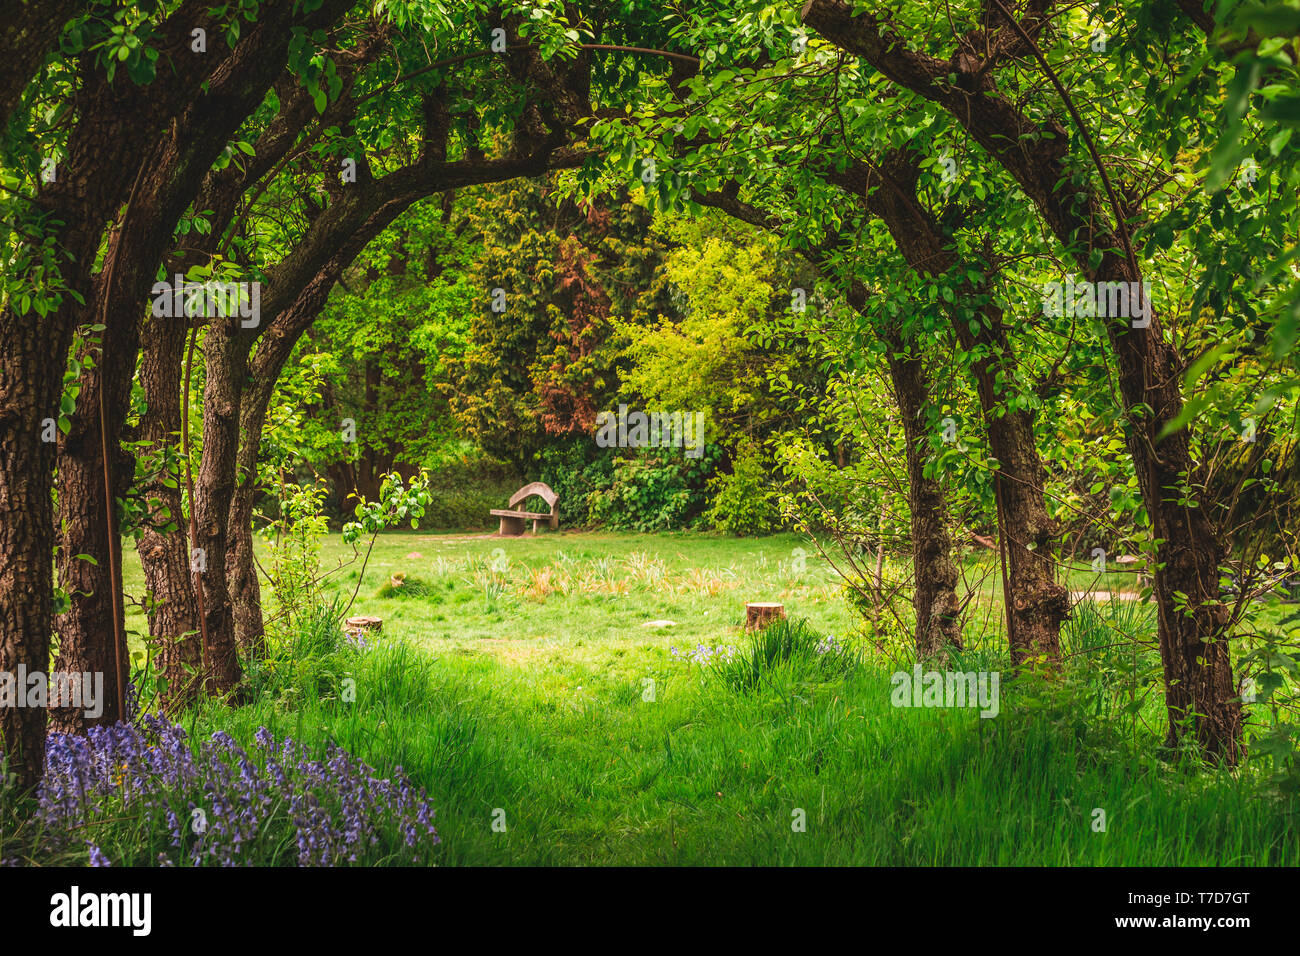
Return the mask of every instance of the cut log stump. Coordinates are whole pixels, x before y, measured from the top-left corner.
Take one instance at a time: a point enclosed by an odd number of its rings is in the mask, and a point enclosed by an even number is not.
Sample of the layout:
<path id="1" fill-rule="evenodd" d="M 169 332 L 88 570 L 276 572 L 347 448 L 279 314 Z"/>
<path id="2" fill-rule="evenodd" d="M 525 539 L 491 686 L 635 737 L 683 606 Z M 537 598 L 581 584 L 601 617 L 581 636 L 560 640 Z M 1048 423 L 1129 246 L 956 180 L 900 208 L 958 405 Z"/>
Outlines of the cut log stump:
<path id="1" fill-rule="evenodd" d="M 777 620 L 785 619 L 784 604 L 765 602 L 746 603 L 746 622 L 745 627 L 746 631 L 762 629 Z"/>
<path id="2" fill-rule="evenodd" d="M 382 630 L 382 619 L 375 616 L 355 616 L 347 619 L 345 623 L 345 630 L 350 633 L 355 635 L 366 631 L 372 631 L 377 633 Z"/>

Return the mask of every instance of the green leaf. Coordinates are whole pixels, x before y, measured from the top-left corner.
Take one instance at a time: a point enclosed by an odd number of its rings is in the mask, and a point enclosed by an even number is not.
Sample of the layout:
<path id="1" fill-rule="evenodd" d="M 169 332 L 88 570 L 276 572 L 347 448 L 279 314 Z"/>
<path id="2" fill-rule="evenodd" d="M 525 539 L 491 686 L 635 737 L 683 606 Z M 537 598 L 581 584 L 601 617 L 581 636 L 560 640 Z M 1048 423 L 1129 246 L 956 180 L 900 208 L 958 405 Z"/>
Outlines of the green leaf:
<path id="1" fill-rule="evenodd" d="M 1260 119 L 1276 122 L 1289 126 L 1300 126 L 1300 93 L 1284 96 L 1280 96 L 1264 104 L 1259 111 Z"/>

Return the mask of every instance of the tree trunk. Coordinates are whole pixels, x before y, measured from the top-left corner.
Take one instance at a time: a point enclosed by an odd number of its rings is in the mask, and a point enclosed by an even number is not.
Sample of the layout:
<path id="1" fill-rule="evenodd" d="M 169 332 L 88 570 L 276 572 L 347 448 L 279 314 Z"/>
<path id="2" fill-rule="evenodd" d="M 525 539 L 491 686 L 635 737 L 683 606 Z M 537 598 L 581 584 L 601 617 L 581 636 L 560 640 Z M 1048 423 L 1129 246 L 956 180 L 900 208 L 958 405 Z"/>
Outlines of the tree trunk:
<path id="1" fill-rule="evenodd" d="M 1206 507 L 1187 490 L 1204 486 L 1200 464 L 1193 459 L 1186 427 L 1159 440 L 1160 431 L 1182 410 L 1181 365 L 1172 346 L 1164 341 L 1156 315 L 1147 329 L 1133 329 L 1110 320 L 1107 328 L 1120 365 L 1119 384 L 1130 419 L 1124 433 L 1151 521 L 1156 554 L 1153 588 L 1159 612 L 1159 636 L 1169 720 L 1168 744 L 1176 743 L 1181 722 L 1190 721 L 1196 738 L 1207 755 L 1233 766 L 1241 756 L 1242 707 L 1233 675 L 1227 636 L 1229 613 L 1220 596 L 1219 569 L 1226 557 L 1225 544 Z M 1140 281 L 1141 277 L 1117 256 L 1104 257 L 1092 281 Z"/>
<path id="2" fill-rule="evenodd" d="M 53 619 L 53 557 L 55 541 L 51 497 L 56 446 L 50 427 L 58 419 L 64 372 L 79 307 L 71 294 L 65 294 L 56 310 L 43 318 L 32 311 L 18 316 L 12 300 L 0 313 L 0 460 L 0 671 L 15 673 L 20 665 L 31 671 L 48 672 Z M 63 280 L 69 290 L 87 301 L 92 295 L 91 270 L 106 221 L 127 198 L 136 164 L 122 154 L 127 144 L 155 135 L 188 90 L 185 84 L 138 86 L 127 83 L 108 84 L 95 67 L 86 66 L 74 102 L 81 117 L 68 140 L 67 159 L 57 167 L 54 182 L 43 185 L 35 203 L 55 222 L 65 224 L 54 235 L 64 261 Z M 33 787 L 42 771 L 47 714 L 43 708 L 0 707 L 0 740 L 20 787 Z M 177 51 L 182 39 L 174 24 L 166 30 L 164 59 Z"/>
<path id="3" fill-rule="evenodd" d="M 236 650 L 233 610 L 228 583 L 230 506 L 235 492 L 235 467 L 239 435 L 239 404 L 246 377 L 247 347 L 241 337 L 237 319 L 217 318 L 208 327 L 204 342 L 206 380 L 203 397 L 203 453 L 195 488 L 194 517 L 196 528 L 194 574 L 195 588 L 202 588 L 202 603 L 208 642 L 206 675 L 209 691 L 218 694 L 234 691 L 242 674 Z"/>
<path id="4" fill-rule="evenodd" d="M 119 435 L 127 414 L 139 338 L 134 313 L 120 313 L 101 334 L 102 347 L 95 356 L 82 354 L 95 365 L 85 365 L 79 379 L 81 389 L 69 432 L 59 440 L 56 526 L 58 533 L 56 564 L 60 585 L 71 597 L 70 606 L 55 618 L 60 647 L 53 666 L 56 672 L 103 674 L 103 706 L 99 717 L 86 717 L 84 708 L 50 708 L 50 729 L 73 734 L 95 724 L 113 724 L 126 717 L 119 709 L 119 670 L 122 682 L 129 681 L 130 654 L 125 644 L 124 610 L 121 599 L 121 539 L 114 520 L 111 538 L 106 511 L 99 391 L 107 380 L 105 403 L 113 503 L 125 495 L 133 478 L 134 460 L 120 448 Z"/>
<path id="5" fill-rule="evenodd" d="M 951 556 L 952 544 L 948 530 L 946 503 L 940 483 L 924 474 L 930 448 L 921 423 L 930 402 L 929 380 L 922 360 L 910 354 L 900 335 L 892 329 L 885 333 L 891 382 L 904 427 L 908 477 L 908 498 L 913 549 L 914 588 L 913 602 L 917 623 L 914 638 L 918 660 L 941 658 L 944 647 L 963 647 L 956 587 L 959 577 Z M 768 230 L 780 232 L 782 223 L 737 198 L 739 184 L 730 182 L 722 191 L 697 195 L 697 202 L 718 208 L 734 218 Z M 825 254 L 846 242 L 843 236 L 831 235 L 823 247 L 801 251 L 818 271 L 826 271 Z M 869 293 L 864 284 L 854 281 L 845 290 L 846 302 L 867 319 Z"/>
<path id="6" fill-rule="evenodd" d="M 964 350 L 985 353 L 971 366 L 991 451 L 999 466 L 995 475 L 999 530 L 1007 556 L 1007 582 L 1004 597 L 1012 662 L 1017 666 L 1033 658 L 1060 660 L 1059 630 L 1069 611 L 1068 591 L 1056 581 L 1057 526 L 1046 510 L 1044 494 L 1045 473 L 1037 450 L 1033 414 L 1029 409 L 1008 407 L 999 393 L 998 380 L 1013 381 L 1016 361 L 1006 330 L 1002 311 L 983 290 L 965 284 L 957 302 L 971 302 L 979 321 L 975 331 L 965 315 L 952 315 L 953 332 Z M 940 276 L 957 265 L 957 257 L 933 216 L 915 199 L 918 156 L 899 150 L 880 164 L 887 182 L 858 167 L 836 177 L 851 190 L 866 197 L 869 208 L 881 217 L 905 260 L 921 276 Z"/>
<path id="7" fill-rule="evenodd" d="M 140 424 L 140 439 L 148 444 L 158 476 L 143 489 L 147 505 L 146 517 L 138 548 L 150 600 L 149 633 L 157 648 L 157 673 L 163 682 L 161 697 L 165 712 L 175 715 L 198 699 L 201 691 L 200 671 L 202 658 L 197 609 L 191 578 L 186 519 L 183 508 L 182 476 L 178 453 L 182 423 L 179 400 L 187 329 L 184 319 L 148 319 L 140 375 L 147 407 Z"/>
<path id="8" fill-rule="evenodd" d="M 80 14 L 87 5 L 86 0 L 45 0 L 41 3 L 25 2 L 6 5 L 4 26 L 0 34 L 0 127 L 7 125 L 10 117 L 37 71 L 52 48 L 70 17 Z"/>
<path id="9" fill-rule="evenodd" d="M 134 458 L 121 450 L 120 435 L 130 404 L 131 383 L 139 351 L 141 311 L 148 311 L 155 274 L 171 243 L 174 225 L 197 193 L 206 173 L 240 123 L 263 99 L 278 68 L 274 51 L 261 42 L 275 33 L 265 23 L 234 50 L 235 69 L 223 73 L 176 122 L 172 135 L 162 139 L 143 163 L 133 190 L 131 205 L 120 227 L 113 231 L 93 293 L 75 319 L 80 326 L 106 321 L 102 353 L 95 366 L 85 365 L 80 377 L 82 389 L 70 432 L 60 443 L 58 524 L 61 530 L 58 571 L 65 590 L 73 595 L 71 607 L 59 617 L 60 653 L 56 669 L 104 673 L 111 703 L 98 722 L 117 721 L 116 670 L 120 660 L 130 665 L 125 647 L 116 647 L 115 636 L 123 626 L 120 579 L 113 580 L 112 567 L 121 568 L 121 539 L 107 540 L 103 480 L 103 445 L 98 406 L 101 375 L 109 378 L 106 409 L 109 454 L 114 458 L 115 497 L 124 494 L 134 475 Z M 160 577 L 175 570 L 175 558 L 155 538 L 141 545 L 152 557 L 145 579 L 165 599 L 184 617 L 192 617 L 181 596 L 188 584 Z M 190 649 L 162 644 L 159 665 L 168 683 L 163 698 L 173 710 L 192 695 L 193 677 L 181 674 L 193 656 Z M 174 353 L 164 361 L 178 371 L 187 323 L 183 317 L 153 318 L 151 328 Z M 171 608 L 162 612 L 162 641 L 183 640 L 190 621 L 171 621 Z M 84 720 L 80 712 L 62 711 L 51 714 L 56 729 L 80 731 Z M 150 437 L 160 450 L 174 437 L 153 420 Z M 164 509 L 179 515 L 179 494 L 166 489 Z M 177 390 L 164 397 L 156 391 L 149 399 L 175 409 Z M 175 377 L 166 373 L 154 387 L 171 385 Z M 96 564 L 77 557 L 81 553 L 95 557 Z M 282 27 L 280 37 L 287 41 L 288 27 Z M 164 408 L 161 419 L 175 419 Z"/>
<path id="10" fill-rule="evenodd" d="M 236 458 L 237 484 L 230 507 L 231 561 L 229 581 L 233 605 L 237 644 L 247 661 L 263 659 L 267 651 L 260 585 L 255 562 L 252 521 L 257 489 L 257 465 L 260 442 L 271 395 L 274 389 L 274 380 L 268 385 L 254 379 L 241 399 L 240 412 L 240 440 Z"/>
<path id="11" fill-rule="evenodd" d="M 283 9 L 274 11 L 245 34 L 211 82 L 175 122 L 170 135 L 162 138 L 138 175 L 129 213 L 112 237 L 93 300 L 87 301 L 82 322 L 95 322 L 106 316 L 105 351 L 101 366 L 109 370 L 108 434 L 110 454 L 118 455 L 119 435 L 129 403 L 130 383 L 139 350 L 139 305 L 148 301 L 156 269 L 170 245 L 175 224 L 194 198 L 214 162 L 242 121 L 263 101 L 287 54 L 294 12 Z M 112 581 L 100 548 L 105 523 L 102 484 L 92 480 L 103 467 L 97 409 L 86 402 L 96 400 L 98 368 L 83 372 L 83 396 L 70 438 L 63 443 L 60 471 L 71 494 L 60 496 L 65 542 L 60 554 L 60 573 L 81 592 L 61 620 L 61 656 L 79 668 L 108 671 L 119 650 L 114 647 L 111 594 L 120 591 L 120 581 Z M 184 533 L 173 546 L 152 535 L 141 547 L 149 556 L 145 577 L 155 594 L 171 605 L 152 616 L 151 633 L 162 638 L 159 666 L 166 683 L 164 702 L 173 713 L 198 691 L 190 669 L 195 659 L 194 637 L 186 637 L 196 623 L 185 570 L 180 579 L 166 579 L 177 570 L 177 550 L 184 551 Z M 156 354 L 154 395 L 160 415 L 145 425 L 160 452 L 173 439 L 179 363 L 187 323 L 181 316 L 156 319 L 152 328 L 171 352 L 166 357 Z M 167 522 L 161 511 L 180 516 L 179 491 L 164 488 L 154 518 Z M 234 203 L 215 204 L 223 222 L 229 219 Z M 98 566 L 74 558 L 82 552 L 101 555 Z M 132 477 L 133 460 L 123 462 L 123 489 Z M 120 541 L 107 542 L 120 569 Z M 75 729 L 79 721 L 61 718 L 61 729 Z M 78 494 L 83 488 L 99 494 Z"/>
<path id="12" fill-rule="evenodd" d="M 70 331 L 30 313 L 20 318 L 6 308 L 0 317 L 0 436 L 0 557 L 0 671 L 15 675 L 21 665 L 30 671 L 47 671 L 52 623 L 53 517 L 50 491 L 56 444 L 42 440 L 56 418 Z M 47 716 L 44 707 L 0 707 L 0 749 L 6 772 L 14 775 L 19 790 L 34 788 L 42 775 Z"/>
<path id="13" fill-rule="evenodd" d="M 994 479 L 1001 506 L 999 530 L 1007 550 L 1009 594 L 1006 598 L 1012 659 L 1017 666 L 1036 656 L 1058 662 L 1060 655 L 1059 631 L 1069 612 L 1068 590 L 1057 581 L 1058 528 L 1046 510 L 1044 492 L 1045 475 L 1035 442 L 1033 416 L 1028 410 L 1006 411 L 993 393 L 993 376 L 985 371 L 978 375 L 978 387 L 991 450 L 1000 465 Z"/>
<path id="14" fill-rule="evenodd" d="M 959 648 L 963 646 L 957 594 L 958 572 L 951 556 L 952 544 L 947 524 L 947 509 L 940 482 L 924 473 L 930 454 L 930 445 L 925 424 L 925 413 L 931 403 L 928 382 L 922 359 L 903 353 L 901 342 L 891 341 L 888 356 L 891 378 L 904 429 L 914 576 L 914 606 L 916 617 L 915 647 L 918 661 L 941 660 L 948 646 Z"/>

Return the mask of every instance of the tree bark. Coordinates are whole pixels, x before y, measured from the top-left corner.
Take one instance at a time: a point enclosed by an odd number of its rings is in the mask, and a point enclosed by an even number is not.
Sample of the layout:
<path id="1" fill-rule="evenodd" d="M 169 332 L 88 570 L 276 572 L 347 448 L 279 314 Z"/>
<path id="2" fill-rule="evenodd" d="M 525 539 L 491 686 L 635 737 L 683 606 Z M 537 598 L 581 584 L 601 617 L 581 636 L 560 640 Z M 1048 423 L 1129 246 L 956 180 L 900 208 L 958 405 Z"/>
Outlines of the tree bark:
<path id="1" fill-rule="evenodd" d="M 174 227 L 199 190 L 203 178 L 242 122 L 261 103 L 287 56 L 292 23 L 289 8 L 281 8 L 251 27 L 225 60 L 217 61 L 208 85 L 174 122 L 171 130 L 143 160 L 122 225 L 111 234 L 104 267 L 94 283 L 94 292 L 73 321 L 80 326 L 106 321 L 100 360 L 83 368 L 81 397 L 68 435 L 60 442 L 58 524 L 61 530 L 58 570 L 64 589 L 73 595 L 72 606 L 59 617 L 60 651 L 56 669 L 105 673 L 105 692 L 111 702 L 96 723 L 118 721 L 116 672 L 121 660 L 129 668 L 127 648 L 116 646 L 115 634 L 124 633 L 121 602 L 113 601 L 122 588 L 111 572 L 121 567 L 121 538 L 108 539 L 103 477 L 103 436 L 99 414 L 100 380 L 105 375 L 109 383 L 105 407 L 109 454 L 114 458 L 114 499 L 124 494 L 133 477 L 134 459 L 123 451 L 119 439 L 129 406 L 131 383 L 138 355 L 142 302 L 148 303 L 157 268 L 171 243 Z M 189 678 L 171 687 L 177 664 L 189 661 L 189 648 L 168 648 L 160 665 L 172 672 L 167 695 L 176 707 L 175 693 L 185 693 Z M 62 731 L 78 731 L 88 720 L 81 711 L 62 710 L 52 713 L 53 726 Z M 172 599 L 184 588 L 179 582 L 160 582 L 157 564 L 146 573 Z M 186 323 L 180 316 L 154 322 Z M 77 557 L 80 553 L 95 556 L 95 564 Z"/>
<path id="2" fill-rule="evenodd" d="M 157 673 L 162 682 L 161 701 L 167 714 L 177 714 L 198 699 L 201 691 L 201 643 L 196 602 L 192 584 L 178 450 L 182 422 L 179 401 L 183 360 L 188 324 L 183 319 L 147 319 L 140 375 L 147 408 L 141 417 L 140 439 L 147 443 L 157 477 L 145 484 L 146 516 L 137 550 L 140 557 L 150 600 L 149 633 L 157 649 Z"/>
<path id="3" fill-rule="evenodd" d="M 50 476 L 54 460 L 55 443 L 42 441 L 43 419 L 56 418 L 62 367 L 68 346 L 67 337 L 43 328 L 35 315 L 19 318 L 7 309 L 0 317 L 0 339 L 6 346 L 0 353 L 0 446 L 6 450 L 0 457 L 0 670 L 16 675 L 19 667 L 44 672 L 48 665 L 51 626 L 52 565 L 51 558 L 53 518 L 50 493 Z M 43 767 L 47 715 L 43 707 L 0 707 L 0 757 L 20 790 L 30 790 L 39 782 Z"/>
<path id="4" fill-rule="evenodd" d="M 57 420 L 65 366 L 78 308 L 73 296 L 65 295 L 57 310 L 43 318 L 32 312 L 18 316 L 12 300 L 0 313 L 0 444 L 5 450 L 0 467 L 0 671 L 48 670 L 52 622 L 54 528 L 51 496 L 56 445 L 43 439 L 45 423 Z M 213 26 L 203 3 L 191 0 L 176 10 L 158 31 L 159 80 L 142 88 L 128 82 L 109 83 L 89 59 L 82 65 L 80 87 L 72 100 L 79 119 L 69 138 L 66 159 L 36 197 L 36 206 L 49 214 L 55 241 L 64 256 L 64 284 L 84 300 L 92 295 L 91 271 L 106 221 L 127 199 L 137 166 L 122 151 L 159 135 L 169 117 L 176 115 L 205 78 L 201 72 L 175 65 L 188 49 L 189 30 L 196 25 Z M 47 714 L 43 708 L 0 708 L 0 736 L 20 788 L 34 787 L 43 768 Z"/>
<path id="5" fill-rule="evenodd" d="M 889 342 L 888 359 L 891 379 L 904 429 L 914 576 L 914 605 L 916 617 L 915 647 L 918 661 L 941 660 L 947 647 L 962 648 L 960 608 L 956 592 L 959 576 L 952 558 L 952 543 L 948 528 L 946 503 L 941 484 L 924 473 L 930 454 L 929 434 L 925 426 L 925 414 L 931 403 L 928 379 L 921 358 L 905 354 L 901 342 Z"/>
<path id="6" fill-rule="evenodd" d="M 66 733 L 82 732 L 89 725 L 116 723 L 126 717 L 119 709 L 119 670 L 122 681 L 129 681 L 129 650 L 125 645 L 124 608 L 114 595 L 122 595 L 120 533 L 110 537 L 106 511 L 100 403 L 104 402 L 111 460 L 109 468 L 114 509 L 118 500 L 126 495 L 134 475 L 134 458 L 123 451 L 118 438 L 127 414 L 139 340 L 135 311 L 129 304 L 110 316 L 108 327 L 100 333 L 101 347 L 83 353 L 77 409 L 70 417 L 70 430 L 58 441 L 56 572 L 61 588 L 72 597 L 69 607 L 55 619 L 60 646 L 53 665 L 56 672 L 103 674 L 103 706 L 99 717 L 86 717 L 84 708 L 50 708 L 50 729 Z M 100 273 L 92 303 L 99 300 L 106 273 Z M 121 243 L 110 241 L 109 256 L 114 256 Z M 120 646 L 115 636 L 120 633 L 124 636 Z"/>
<path id="7" fill-rule="evenodd" d="M 165 680 L 164 705 L 169 713 L 179 711 L 198 698 L 204 685 L 197 677 L 202 657 L 197 607 L 190 570 L 190 553 L 178 468 L 168 468 L 148 484 L 149 524 L 138 546 L 149 590 L 159 604 L 150 617 L 150 635 L 159 645 L 159 673 Z M 254 154 L 241 168 L 233 164 L 206 173 L 194 207 L 211 211 L 211 231 L 193 238 L 192 248 L 169 265 L 169 273 L 185 273 L 189 267 L 206 263 L 218 250 L 239 209 L 239 198 L 277 166 L 296 142 L 314 114 L 312 99 L 292 75 L 282 73 L 274 86 L 281 108 L 255 143 Z M 154 319 L 145 350 L 141 376 L 148 404 L 141 420 L 141 434 L 160 459 L 174 461 L 179 455 L 182 421 L 177 397 L 181 391 L 188 325 L 183 319 Z M 254 572 L 251 539 L 236 534 L 230 548 L 230 587 L 237 636 L 255 611 L 256 633 L 261 633 L 259 580 Z M 382 52 L 384 43 L 363 37 L 355 51 L 339 51 L 336 61 L 339 74 L 349 85 L 359 70 Z M 342 108 L 336 102 L 318 122 L 329 123 Z M 243 526 L 232 513 L 232 529 Z M 251 524 L 251 496 L 247 510 Z"/>
<path id="8" fill-rule="evenodd" d="M 247 371 L 247 333 L 239 328 L 239 319 L 218 318 L 211 321 L 204 339 L 205 382 L 202 401 L 203 419 L 203 453 L 195 485 L 194 509 L 196 562 L 191 562 L 196 588 L 202 588 L 202 615 L 206 624 L 208 660 L 204 680 L 210 693 L 223 694 L 235 690 L 241 678 L 232 604 L 227 578 L 230 506 L 235 495 L 235 466 L 239 440 L 239 408 Z"/>
<path id="9" fill-rule="evenodd" d="M 69 19 L 79 14 L 88 4 L 83 0 L 24 0 L 18 3 L 6 5 L 4 22 L 0 27 L 0 128 L 6 125 L 27 87 L 54 46 Z"/>

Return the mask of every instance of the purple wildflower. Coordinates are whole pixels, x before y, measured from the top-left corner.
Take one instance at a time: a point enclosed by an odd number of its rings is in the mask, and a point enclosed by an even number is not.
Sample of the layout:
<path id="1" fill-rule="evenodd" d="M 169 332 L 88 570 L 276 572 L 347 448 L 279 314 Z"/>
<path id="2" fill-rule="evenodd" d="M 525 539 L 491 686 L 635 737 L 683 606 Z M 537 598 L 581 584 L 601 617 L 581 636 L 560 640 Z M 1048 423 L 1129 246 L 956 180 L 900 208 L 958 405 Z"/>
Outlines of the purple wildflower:
<path id="1" fill-rule="evenodd" d="M 285 845 L 296 848 L 298 865 L 323 866 L 389 860 L 395 853 L 430 849 L 440 841 L 432 822 L 434 811 L 424 790 L 416 790 L 399 766 L 389 779 L 335 745 L 318 755 L 288 738 L 278 741 L 265 726 L 255 731 L 253 752 L 245 751 L 231 734 L 220 730 L 194 747 L 183 728 L 146 713 L 137 727 L 126 724 L 92 727 L 84 737 L 51 733 L 47 743 L 47 772 L 38 790 L 36 814 L 50 853 L 66 850 L 73 839 L 107 831 L 113 820 L 126 816 L 145 821 L 150 843 L 141 848 L 162 867 L 179 864 L 232 866 L 266 862 Z M 110 865 L 96 843 L 88 842 L 91 865 Z"/>

